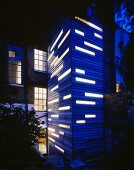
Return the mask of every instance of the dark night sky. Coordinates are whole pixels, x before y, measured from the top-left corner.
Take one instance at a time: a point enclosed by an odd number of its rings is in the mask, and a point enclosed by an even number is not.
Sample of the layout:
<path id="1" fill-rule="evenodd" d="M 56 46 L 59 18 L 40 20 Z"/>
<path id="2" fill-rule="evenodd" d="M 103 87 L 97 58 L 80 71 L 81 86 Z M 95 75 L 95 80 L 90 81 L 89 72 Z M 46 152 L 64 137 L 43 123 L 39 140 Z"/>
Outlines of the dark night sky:
<path id="1" fill-rule="evenodd" d="M 21 0 L 1 0 L 0 3 L 0 38 L 6 39 L 10 42 L 14 42 L 22 44 L 29 44 L 35 45 L 37 44 L 41 46 L 46 46 L 46 48 L 49 43 L 50 39 L 50 31 L 52 27 L 56 22 L 57 24 L 58 18 L 63 19 L 67 16 L 74 16 L 72 15 L 84 16 L 86 11 L 86 7 L 89 6 L 92 0 L 35 0 L 31 1 Z M 105 1 L 107 0 L 95 0 L 96 3 L 97 1 L 97 7 L 98 15 L 102 17 L 106 22 L 110 22 L 111 18 L 110 19 L 111 16 L 110 12 L 112 8 L 110 2 L 111 0 Z"/>

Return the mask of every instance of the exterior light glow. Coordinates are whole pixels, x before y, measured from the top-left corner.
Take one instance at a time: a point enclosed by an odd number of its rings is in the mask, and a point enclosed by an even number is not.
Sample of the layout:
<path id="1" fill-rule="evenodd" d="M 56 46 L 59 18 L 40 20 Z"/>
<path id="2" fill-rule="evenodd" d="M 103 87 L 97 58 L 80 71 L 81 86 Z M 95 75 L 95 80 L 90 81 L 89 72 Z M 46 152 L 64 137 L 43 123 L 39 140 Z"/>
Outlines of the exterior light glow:
<path id="1" fill-rule="evenodd" d="M 64 132 L 60 131 L 59 130 L 59 134 L 64 135 Z"/>
<path id="2" fill-rule="evenodd" d="M 48 130 L 52 132 L 55 132 L 55 129 L 48 127 Z"/>
<path id="3" fill-rule="evenodd" d="M 56 144 L 55 147 L 63 153 L 64 153 L 64 150 L 58 146 Z"/>
<path id="4" fill-rule="evenodd" d="M 76 81 L 86 83 L 93 84 L 97 83 L 93 80 L 86 79 L 84 78 L 76 77 L 76 79 L 75 77 Z"/>
<path id="5" fill-rule="evenodd" d="M 58 74 L 63 67 L 63 64 L 61 65 L 54 71 L 50 77 L 52 78 L 53 77 Z"/>
<path id="6" fill-rule="evenodd" d="M 89 101 L 77 100 L 76 99 L 76 104 L 80 104 L 89 105 L 95 105 L 96 103 L 97 102 Z"/>
<path id="7" fill-rule="evenodd" d="M 52 104 L 58 102 L 60 100 L 58 99 L 54 99 L 56 100 L 49 101 L 48 104 Z"/>
<path id="8" fill-rule="evenodd" d="M 85 118 L 96 118 L 96 115 L 85 115 Z"/>
<path id="9" fill-rule="evenodd" d="M 48 61 L 49 61 L 53 55 L 54 53 L 54 49 L 50 55 L 49 54 Z"/>
<path id="10" fill-rule="evenodd" d="M 103 36 L 100 35 L 96 33 L 94 33 L 94 37 L 95 36 L 98 38 L 103 39 Z"/>
<path id="11" fill-rule="evenodd" d="M 58 56 L 56 57 L 55 58 L 51 63 L 50 66 L 52 67 L 57 60 L 58 58 Z"/>
<path id="12" fill-rule="evenodd" d="M 102 48 L 92 44 L 88 42 L 84 41 L 84 44 L 95 49 L 100 50 L 98 51 L 103 51 L 103 49 Z"/>
<path id="13" fill-rule="evenodd" d="M 60 117 L 58 116 L 60 115 L 51 115 L 51 117 L 56 118 Z"/>
<path id="14" fill-rule="evenodd" d="M 87 122 L 84 120 L 76 120 L 77 125 L 78 124 L 83 124 Z"/>
<path id="15" fill-rule="evenodd" d="M 75 49 L 82 52 L 89 54 L 93 56 L 95 56 L 95 53 L 91 51 L 85 49 L 77 46 L 75 46 Z"/>
<path id="16" fill-rule="evenodd" d="M 80 69 L 77 69 L 76 67 L 75 71 L 76 73 L 85 74 L 85 71 Z"/>
<path id="17" fill-rule="evenodd" d="M 59 86 L 57 85 L 50 90 L 51 92 L 57 89 L 58 89 Z"/>
<path id="18" fill-rule="evenodd" d="M 103 98 L 103 95 L 101 94 L 89 93 L 85 92 L 85 96 L 88 97 Z"/>
<path id="19" fill-rule="evenodd" d="M 70 126 L 69 125 L 59 124 L 59 127 L 63 128 L 70 129 Z"/>
<path id="20" fill-rule="evenodd" d="M 63 43 L 70 33 L 71 30 L 68 30 L 68 31 L 65 35 L 61 41 L 58 46 L 58 50 L 60 47 Z"/>
<path id="21" fill-rule="evenodd" d="M 55 140 L 50 137 L 47 138 L 53 142 L 55 142 Z"/>
<path id="22" fill-rule="evenodd" d="M 64 96 L 63 99 L 64 100 L 71 98 L 71 94 Z"/>
<path id="23" fill-rule="evenodd" d="M 83 32 L 79 30 L 75 29 L 75 33 L 79 34 L 80 35 L 84 36 L 84 32 Z"/>
<path id="24" fill-rule="evenodd" d="M 62 107 L 59 107 L 58 111 L 59 110 L 70 110 L 70 106 L 66 106 Z"/>
<path id="25" fill-rule="evenodd" d="M 56 133 L 52 133 L 50 134 L 58 138 L 59 138 L 59 135 L 55 134 Z"/>
<path id="26" fill-rule="evenodd" d="M 71 68 L 69 69 L 60 76 L 58 77 L 58 81 L 59 81 L 65 77 L 71 72 Z"/>
<path id="27" fill-rule="evenodd" d="M 60 33 L 53 44 L 50 49 L 51 52 L 55 46 L 62 35 L 63 33 L 63 28 Z"/>

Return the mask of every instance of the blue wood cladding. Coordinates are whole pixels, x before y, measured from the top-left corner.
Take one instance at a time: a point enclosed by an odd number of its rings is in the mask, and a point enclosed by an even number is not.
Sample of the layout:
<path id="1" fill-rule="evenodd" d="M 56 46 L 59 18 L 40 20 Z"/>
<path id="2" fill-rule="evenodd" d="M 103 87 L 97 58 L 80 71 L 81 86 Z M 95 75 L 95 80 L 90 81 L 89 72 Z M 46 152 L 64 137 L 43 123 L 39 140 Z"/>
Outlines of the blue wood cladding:
<path id="1" fill-rule="evenodd" d="M 54 38 L 49 48 L 48 65 L 49 69 L 48 96 L 48 144 L 49 154 L 56 154 L 60 155 L 69 160 L 76 159 L 87 159 L 96 156 L 104 151 L 104 101 L 103 97 L 104 91 L 104 67 L 103 44 L 103 31 L 99 31 L 102 29 L 102 25 L 94 20 L 90 20 L 90 24 L 76 18 L 71 20 L 66 21 L 62 28 Z"/>

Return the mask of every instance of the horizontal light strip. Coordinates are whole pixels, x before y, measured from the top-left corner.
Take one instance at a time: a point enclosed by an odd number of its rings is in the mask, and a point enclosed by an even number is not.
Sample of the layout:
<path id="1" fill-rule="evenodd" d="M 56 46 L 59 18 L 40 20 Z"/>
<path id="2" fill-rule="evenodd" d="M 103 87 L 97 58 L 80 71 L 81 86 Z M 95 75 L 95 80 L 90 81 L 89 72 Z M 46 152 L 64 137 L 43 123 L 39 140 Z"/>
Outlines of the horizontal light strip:
<path id="1" fill-rule="evenodd" d="M 95 36 L 98 38 L 103 39 L 103 36 L 100 35 L 96 33 L 94 33 L 94 37 Z"/>
<path id="2" fill-rule="evenodd" d="M 93 80 L 86 79 L 84 78 L 76 77 L 76 79 L 75 77 L 76 81 L 86 83 L 93 84 L 97 83 Z"/>
<path id="3" fill-rule="evenodd" d="M 51 112 L 52 110 L 53 109 L 48 109 L 48 112 Z"/>
<path id="4" fill-rule="evenodd" d="M 55 140 L 50 137 L 47 138 L 53 142 L 55 142 Z"/>
<path id="5" fill-rule="evenodd" d="M 59 134 L 64 135 L 64 132 L 60 131 L 59 130 Z"/>
<path id="6" fill-rule="evenodd" d="M 51 115 L 51 117 L 56 118 L 60 117 L 58 116 L 60 115 Z"/>
<path id="7" fill-rule="evenodd" d="M 61 65 L 54 71 L 50 77 L 52 78 L 53 77 L 59 73 L 63 67 L 63 64 Z"/>
<path id="8" fill-rule="evenodd" d="M 51 121 L 51 118 L 48 118 L 48 121 Z"/>
<path id="9" fill-rule="evenodd" d="M 51 52 L 52 50 L 55 46 L 62 35 L 63 33 L 63 28 L 60 33 L 53 44 L 50 49 Z"/>
<path id="10" fill-rule="evenodd" d="M 65 35 L 61 41 L 58 46 L 58 50 L 60 47 L 63 43 L 70 33 L 71 30 L 68 30 L 68 31 Z"/>
<path id="11" fill-rule="evenodd" d="M 78 100 L 76 100 L 76 104 L 80 104 L 91 105 L 95 105 L 96 103 L 97 102 L 90 101 Z"/>
<path id="12" fill-rule="evenodd" d="M 49 101 L 48 104 L 52 104 L 58 102 L 60 100 L 58 99 L 54 99 L 56 100 Z"/>
<path id="13" fill-rule="evenodd" d="M 50 134 L 58 138 L 59 138 L 59 135 L 55 134 L 56 133 L 52 133 Z"/>
<path id="14" fill-rule="evenodd" d="M 96 115 L 87 115 L 86 113 L 85 118 L 96 118 Z"/>
<path id="15" fill-rule="evenodd" d="M 85 49 L 77 46 L 75 46 L 75 49 L 82 52 L 95 56 L 95 53 L 91 51 Z"/>
<path id="16" fill-rule="evenodd" d="M 62 107 L 59 107 L 58 111 L 59 110 L 70 110 L 70 106 L 66 106 Z"/>
<path id="17" fill-rule="evenodd" d="M 59 85 L 57 85 L 50 90 L 51 92 L 57 89 L 58 89 Z"/>
<path id="18" fill-rule="evenodd" d="M 48 127 L 48 130 L 52 132 L 55 132 L 55 129 Z"/>
<path id="19" fill-rule="evenodd" d="M 76 67 L 75 71 L 76 73 L 85 74 L 85 71 L 80 69 L 77 69 Z"/>
<path id="20" fill-rule="evenodd" d="M 63 99 L 64 100 L 71 98 L 71 94 L 64 96 Z"/>
<path id="21" fill-rule="evenodd" d="M 75 29 L 75 33 L 79 34 L 80 35 L 84 36 L 84 32 L 83 32 L 79 30 Z"/>
<path id="22" fill-rule="evenodd" d="M 70 129 L 70 126 L 69 125 L 59 124 L 59 127 Z"/>
<path id="23" fill-rule="evenodd" d="M 58 81 L 59 81 L 65 77 L 71 72 L 71 68 L 69 69 L 60 76 L 58 77 Z"/>
<path id="24" fill-rule="evenodd" d="M 84 44 L 95 49 L 100 50 L 98 51 L 103 51 L 103 49 L 102 48 L 92 44 L 88 42 L 84 41 Z"/>
<path id="25" fill-rule="evenodd" d="M 93 28 L 102 32 L 103 32 L 103 29 L 92 23 L 88 21 L 87 21 L 84 19 L 77 17 L 74 18 L 88 25 Z"/>
<path id="26" fill-rule="evenodd" d="M 85 96 L 88 97 L 103 98 L 103 95 L 101 94 L 89 93 L 85 92 Z"/>
<path id="27" fill-rule="evenodd" d="M 59 150 L 64 153 L 64 150 L 58 146 L 56 144 L 55 147 Z"/>
<path id="28" fill-rule="evenodd" d="M 65 51 L 59 58 L 55 63 L 54 66 L 56 66 L 64 57 L 69 51 L 69 49 L 68 47 Z"/>
<path id="29" fill-rule="evenodd" d="M 53 55 L 54 53 L 54 49 L 50 55 L 49 54 L 48 61 L 49 61 Z"/>
<path id="30" fill-rule="evenodd" d="M 51 63 L 50 66 L 52 67 L 57 60 L 58 58 L 58 56 L 56 57 L 55 58 Z"/>
<path id="31" fill-rule="evenodd" d="M 83 124 L 87 122 L 84 120 L 76 120 L 77 125 L 78 124 Z"/>

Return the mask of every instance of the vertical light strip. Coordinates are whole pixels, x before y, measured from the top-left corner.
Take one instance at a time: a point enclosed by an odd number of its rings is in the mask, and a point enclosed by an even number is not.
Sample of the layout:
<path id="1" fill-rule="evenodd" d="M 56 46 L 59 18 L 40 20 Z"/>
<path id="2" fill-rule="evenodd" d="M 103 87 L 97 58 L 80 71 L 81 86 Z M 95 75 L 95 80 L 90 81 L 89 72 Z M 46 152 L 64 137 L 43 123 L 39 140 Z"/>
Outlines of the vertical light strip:
<path id="1" fill-rule="evenodd" d="M 86 49 L 76 46 L 75 45 L 75 49 L 82 52 L 89 54 L 93 56 L 95 56 L 95 53 Z"/>
<path id="2" fill-rule="evenodd" d="M 56 144 L 55 147 L 63 153 L 64 153 L 64 150 L 58 146 Z"/>
<path id="3" fill-rule="evenodd" d="M 93 84 L 97 83 L 93 80 L 86 79 L 84 78 L 76 77 L 76 79 L 75 77 L 76 81 L 86 83 Z"/>
<path id="4" fill-rule="evenodd" d="M 88 42 L 84 41 L 84 44 L 95 49 L 100 50 L 98 51 L 103 51 L 103 49 L 102 48 L 92 44 Z"/>
<path id="5" fill-rule="evenodd" d="M 91 105 L 96 105 L 96 102 L 92 101 L 88 101 L 80 100 L 76 100 L 76 104 Z"/>
<path id="6" fill-rule="evenodd" d="M 51 92 L 57 89 L 58 89 L 59 85 L 57 85 L 50 90 Z"/>
<path id="7" fill-rule="evenodd" d="M 103 36 L 100 35 L 96 33 L 94 33 L 94 36 L 98 38 L 103 39 Z"/>
<path id="8" fill-rule="evenodd" d="M 58 81 L 62 80 L 62 79 L 68 75 L 70 72 L 71 74 L 71 68 L 69 69 L 60 76 L 58 77 Z"/>
<path id="9" fill-rule="evenodd" d="M 103 98 L 103 95 L 101 94 L 89 93 L 85 92 L 85 96 L 88 97 Z"/>
<path id="10" fill-rule="evenodd" d="M 75 71 L 76 73 L 85 74 L 85 70 L 77 69 L 76 67 Z"/>
<path id="11" fill-rule="evenodd" d="M 50 49 L 51 52 L 55 46 L 62 35 L 63 33 L 63 28 L 60 33 L 53 44 Z"/>
<path id="12" fill-rule="evenodd" d="M 58 46 L 58 50 L 59 49 L 65 40 L 69 35 L 71 30 L 68 30 L 68 31 L 65 35 L 61 41 Z"/>
<path id="13" fill-rule="evenodd" d="M 52 78 L 53 77 L 59 73 L 63 67 L 63 64 L 61 65 L 54 71 L 50 77 Z"/>
<path id="14" fill-rule="evenodd" d="M 77 29 L 75 29 L 75 33 L 76 33 L 80 35 L 84 36 L 84 32 L 81 31 Z"/>
<path id="15" fill-rule="evenodd" d="M 54 49 L 50 55 L 49 54 L 48 61 L 49 61 L 53 55 L 54 53 Z"/>

